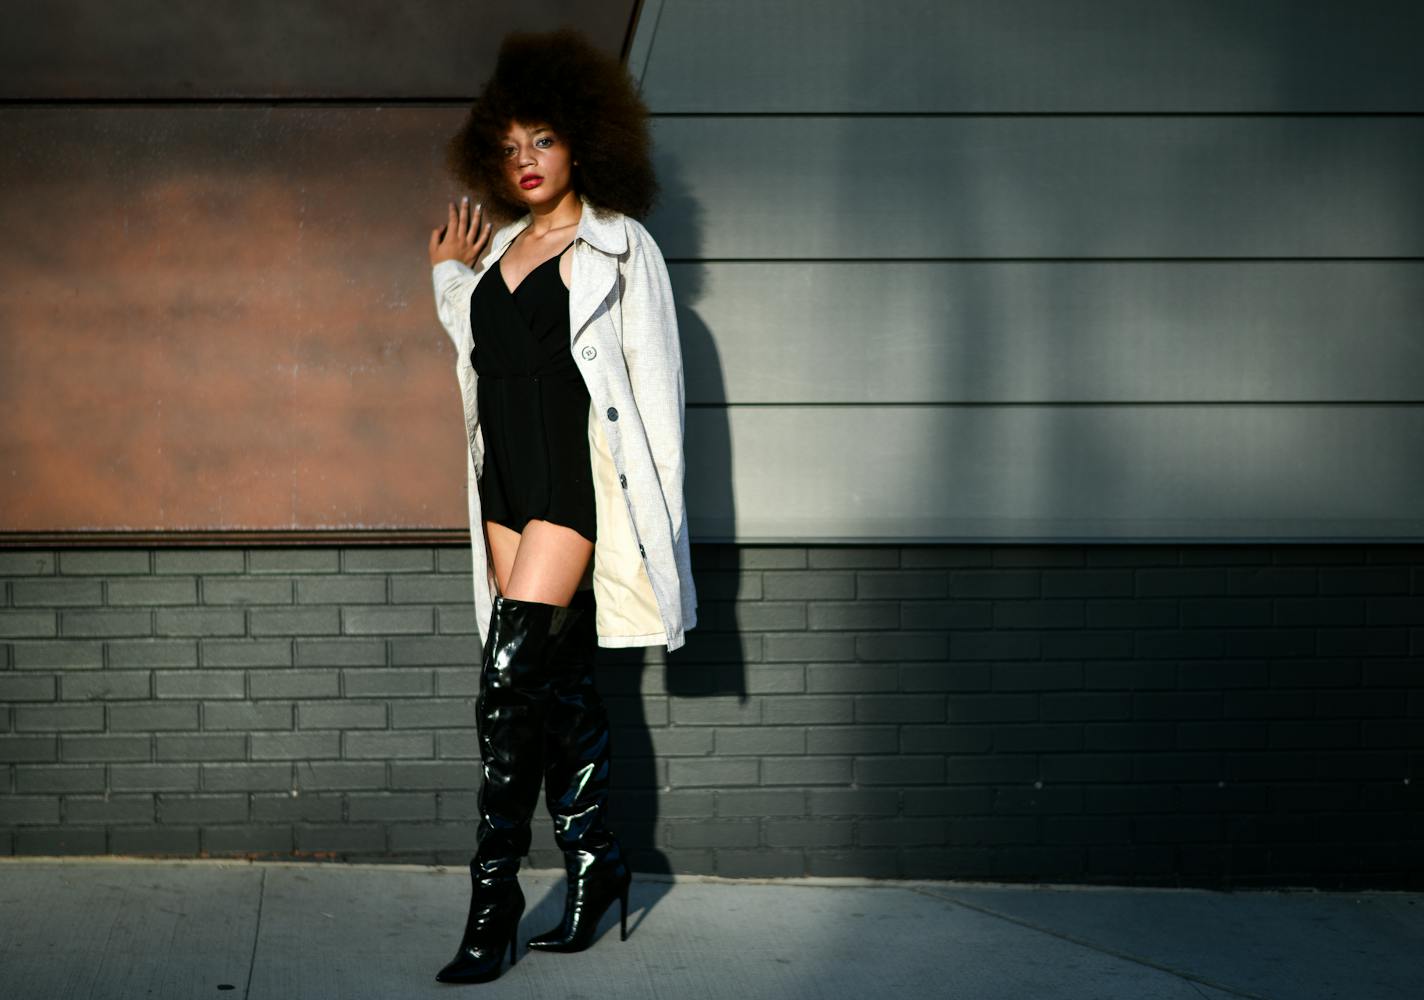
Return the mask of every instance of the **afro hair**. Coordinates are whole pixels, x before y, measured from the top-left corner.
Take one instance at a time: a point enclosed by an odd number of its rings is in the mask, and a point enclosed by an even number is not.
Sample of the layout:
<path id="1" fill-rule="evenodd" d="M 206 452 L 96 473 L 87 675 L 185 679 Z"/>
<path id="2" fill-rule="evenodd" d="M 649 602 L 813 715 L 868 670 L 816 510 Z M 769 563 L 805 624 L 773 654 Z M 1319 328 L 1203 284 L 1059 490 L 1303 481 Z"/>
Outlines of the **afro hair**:
<path id="1" fill-rule="evenodd" d="M 598 50 L 577 30 L 565 27 L 545 33 L 511 32 L 501 44 L 493 74 L 475 100 L 465 120 L 446 146 L 446 164 L 457 180 L 472 191 L 494 229 L 525 215 L 529 208 L 509 186 L 504 174 L 501 153 L 504 137 L 512 124 L 548 123 L 567 144 L 578 165 L 573 168 L 571 186 L 597 209 L 617 211 L 640 220 L 647 216 L 659 191 L 651 160 L 648 111 L 630 74 L 617 59 Z"/>

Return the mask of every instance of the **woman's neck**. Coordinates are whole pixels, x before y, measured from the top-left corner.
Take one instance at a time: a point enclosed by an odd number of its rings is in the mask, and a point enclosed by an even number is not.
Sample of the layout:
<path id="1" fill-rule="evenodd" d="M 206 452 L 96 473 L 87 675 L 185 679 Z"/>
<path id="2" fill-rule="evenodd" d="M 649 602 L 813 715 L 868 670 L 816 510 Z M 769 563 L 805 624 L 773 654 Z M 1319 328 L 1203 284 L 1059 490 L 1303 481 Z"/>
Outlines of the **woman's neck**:
<path id="1" fill-rule="evenodd" d="M 527 235 L 531 238 L 538 239 L 552 232 L 576 226 L 581 219 L 582 203 L 576 192 L 570 190 L 554 204 L 546 206 L 531 206 L 532 219 L 527 229 Z"/>

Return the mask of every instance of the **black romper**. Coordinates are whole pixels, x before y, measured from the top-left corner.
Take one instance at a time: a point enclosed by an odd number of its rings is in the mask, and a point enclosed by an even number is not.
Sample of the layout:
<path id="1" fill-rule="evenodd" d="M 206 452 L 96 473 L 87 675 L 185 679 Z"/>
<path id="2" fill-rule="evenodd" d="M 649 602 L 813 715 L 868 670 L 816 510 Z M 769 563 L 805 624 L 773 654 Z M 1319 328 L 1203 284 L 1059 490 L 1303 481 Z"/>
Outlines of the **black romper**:
<path id="1" fill-rule="evenodd" d="M 573 528 L 591 542 L 596 541 L 596 518 L 588 428 L 590 394 L 570 351 L 569 292 L 560 276 L 558 263 L 567 247 L 532 270 L 511 294 L 497 260 L 476 287 L 471 299 L 471 327 L 475 334 L 471 358 L 477 377 L 477 407 L 486 448 L 479 488 L 483 517 L 522 533 L 530 518 L 539 518 Z"/>

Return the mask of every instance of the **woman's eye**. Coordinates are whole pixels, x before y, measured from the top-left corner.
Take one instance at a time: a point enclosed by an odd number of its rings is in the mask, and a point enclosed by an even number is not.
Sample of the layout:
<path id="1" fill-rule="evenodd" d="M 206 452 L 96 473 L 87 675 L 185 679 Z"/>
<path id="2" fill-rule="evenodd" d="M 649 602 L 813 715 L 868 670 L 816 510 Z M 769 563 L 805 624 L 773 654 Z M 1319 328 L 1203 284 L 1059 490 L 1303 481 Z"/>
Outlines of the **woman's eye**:
<path id="1" fill-rule="evenodd" d="M 552 137 L 542 136 L 535 140 L 535 145 L 546 142 L 551 146 L 555 141 Z M 516 152 L 516 148 L 512 146 L 504 146 L 501 154 L 507 157 L 512 155 Z M 549 148 L 546 145 L 539 148 Z"/>

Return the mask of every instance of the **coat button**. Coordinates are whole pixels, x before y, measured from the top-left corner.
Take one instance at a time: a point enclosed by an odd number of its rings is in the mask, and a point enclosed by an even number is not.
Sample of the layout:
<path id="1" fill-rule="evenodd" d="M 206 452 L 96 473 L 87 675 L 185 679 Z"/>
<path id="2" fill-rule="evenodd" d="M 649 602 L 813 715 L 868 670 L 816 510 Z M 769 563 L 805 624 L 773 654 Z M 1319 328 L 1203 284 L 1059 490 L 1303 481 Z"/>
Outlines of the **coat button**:
<path id="1" fill-rule="evenodd" d="M 623 488 L 627 488 L 626 475 L 620 473 L 619 478 L 620 484 Z"/>
<path id="2" fill-rule="evenodd" d="M 646 557 L 644 547 L 640 542 L 639 546 L 640 556 Z"/>
<path id="3" fill-rule="evenodd" d="M 590 345 L 583 348 L 582 353 L 583 358 L 587 360 L 593 360 L 596 356 L 596 349 Z"/>
<path id="4" fill-rule="evenodd" d="M 618 418 L 618 413 L 615 407 L 610 406 L 607 411 L 607 416 L 610 421 L 616 421 Z"/>

